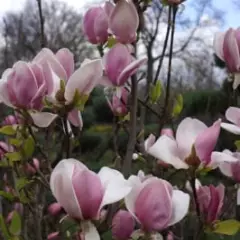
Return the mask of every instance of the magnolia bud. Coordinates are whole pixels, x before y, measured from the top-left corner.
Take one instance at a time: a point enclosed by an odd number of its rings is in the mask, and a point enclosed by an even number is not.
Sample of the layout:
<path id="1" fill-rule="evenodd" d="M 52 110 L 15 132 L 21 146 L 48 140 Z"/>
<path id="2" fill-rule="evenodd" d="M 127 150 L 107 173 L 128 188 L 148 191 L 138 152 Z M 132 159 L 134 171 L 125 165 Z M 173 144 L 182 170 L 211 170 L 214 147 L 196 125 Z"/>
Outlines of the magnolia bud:
<path id="1" fill-rule="evenodd" d="M 59 203 L 55 202 L 55 203 L 50 204 L 48 208 L 48 213 L 53 216 L 56 216 L 61 213 L 62 209 L 62 207 Z"/>
<path id="2" fill-rule="evenodd" d="M 127 211 L 123 210 L 119 210 L 115 215 L 112 221 L 112 235 L 118 240 L 125 240 L 129 239 L 134 230 L 134 227 L 135 223 L 133 218 L 131 214 Z"/>
<path id="3" fill-rule="evenodd" d="M 52 232 L 54 233 L 50 233 L 47 238 L 47 240 L 60 240 L 60 236 L 59 232 Z"/>

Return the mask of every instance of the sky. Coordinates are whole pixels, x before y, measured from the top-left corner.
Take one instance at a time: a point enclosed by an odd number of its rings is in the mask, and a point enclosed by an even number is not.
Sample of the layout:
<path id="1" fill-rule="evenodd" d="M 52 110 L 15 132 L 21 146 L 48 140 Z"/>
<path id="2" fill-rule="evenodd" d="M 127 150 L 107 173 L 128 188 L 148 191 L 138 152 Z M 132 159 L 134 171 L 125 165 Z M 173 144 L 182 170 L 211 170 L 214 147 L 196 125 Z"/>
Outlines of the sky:
<path id="1" fill-rule="evenodd" d="M 214 6 L 215 6 L 221 10 L 225 11 L 226 16 L 225 19 L 225 25 L 221 26 L 222 30 L 224 30 L 229 27 L 238 27 L 238 19 L 235 17 L 239 15 L 239 9 L 236 9 L 236 7 L 232 2 L 232 0 L 213 0 L 213 2 Z M 7 11 L 11 10 L 13 11 L 17 11 L 22 8 L 23 5 L 26 0 L 0 0 L 0 17 Z M 89 0 L 85 1 L 79 0 L 62 0 L 65 1 L 70 5 L 74 7 L 79 9 L 85 5 L 87 1 L 88 3 L 95 0 Z M 188 9 L 188 5 L 190 5 L 194 0 L 187 0 L 186 3 L 186 8 L 184 9 Z M 31 0 L 34 1 L 36 0 Z"/>

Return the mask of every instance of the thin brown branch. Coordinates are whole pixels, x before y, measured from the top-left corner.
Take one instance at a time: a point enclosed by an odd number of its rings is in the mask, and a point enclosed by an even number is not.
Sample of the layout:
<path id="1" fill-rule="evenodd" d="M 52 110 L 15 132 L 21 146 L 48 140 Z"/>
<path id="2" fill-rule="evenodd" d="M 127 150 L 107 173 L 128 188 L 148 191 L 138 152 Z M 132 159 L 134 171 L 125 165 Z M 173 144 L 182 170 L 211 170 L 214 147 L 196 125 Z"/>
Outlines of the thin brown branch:
<path id="1" fill-rule="evenodd" d="M 41 48 L 44 48 L 46 45 L 45 41 L 44 26 L 44 20 L 42 8 L 42 1 L 40 0 L 36 0 L 38 5 L 39 18 L 40 22 L 40 38 Z"/>

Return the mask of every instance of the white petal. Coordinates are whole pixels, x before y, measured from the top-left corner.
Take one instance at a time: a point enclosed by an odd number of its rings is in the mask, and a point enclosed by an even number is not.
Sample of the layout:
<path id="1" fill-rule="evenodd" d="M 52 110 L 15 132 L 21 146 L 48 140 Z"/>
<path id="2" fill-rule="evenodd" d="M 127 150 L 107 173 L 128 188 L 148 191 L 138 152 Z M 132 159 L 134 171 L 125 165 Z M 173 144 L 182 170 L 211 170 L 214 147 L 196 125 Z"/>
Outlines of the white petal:
<path id="1" fill-rule="evenodd" d="M 191 182 L 187 181 L 185 187 L 189 192 L 192 192 L 192 188 L 190 183 Z M 202 186 L 201 182 L 197 179 L 195 181 L 195 187 L 197 190 Z"/>
<path id="2" fill-rule="evenodd" d="M 237 193 L 237 204 L 239 207 L 240 203 L 240 188 L 238 188 Z"/>
<path id="3" fill-rule="evenodd" d="M 90 221 L 82 221 L 81 223 L 81 227 L 84 234 L 84 240 L 100 240 L 100 237 L 98 232 L 94 224 Z"/>
<path id="4" fill-rule="evenodd" d="M 176 139 L 178 146 L 178 147 L 180 150 L 180 155 L 182 159 L 184 159 L 190 155 L 192 148 L 193 145 L 197 137 L 201 132 L 207 128 L 207 126 L 202 122 L 196 119 L 187 117 L 188 118 L 183 119 L 179 125 L 177 129 L 176 135 Z"/>
<path id="5" fill-rule="evenodd" d="M 151 146 L 155 143 L 156 139 L 156 137 L 152 134 L 150 134 L 148 138 L 144 141 L 144 147 L 145 151 L 148 151 Z"/>
<path id="6" fill-rule="evenodd" d="M 223 46 L 224 41 L 225 33 L 221 32 L 217 32 L 216 34 L 215 32 L 214 40 L 213 44 L 214 50 L 216 54 L 220 59 L 224 61 Z"/>
<path id="7" fill-rule="evenodd" d="M 59 115 L 47 112 L 30 112 L 30 114 L 32 118 L 35 125 L 41 128 L 44 128 L 49 126 L 58 116 Z"/>
<path id="8" fill-rule="evenodd" d="M 176 223 L 180 221 L 187 215 L 189 207 L 190 199 L 190 198 L 189 194 L 187 194 L 179 190 L 173 190 L 172 199 L 173 207 L 173 211 L 171 219 L 168 226 L 174 225 Z"/>
<path id="9" fill-rule="evenodd" d="M 142 188 L 142 184 L 140 178 L 136 176 L 133 175 L 129 177 L 128 181 L 132 188 L 131 192 L 125 197 L 125 204 L 128 211 L 137 219 L 134 212 L 135 212 L 135 202 L 137 198 L 137 197 L 140 192 Z"/>
<path id="10" fill-rule="evenodd" d="M 165 135 L 163 135 L 150 147 L 149 148 L 147 152 L 151 155 L 158 159 L 163 161 L 166 163 L 170 164 L 176 168 L 177 169 L 186 169 L 189 167 L 188 166 L 184 161 L 179 158 L 179 152 L 176 141 Z"/>
<path id="11" fill-rule="evenodd" d="M 237 126 L 233 124 L 225 123 L 221 123 L 221 127 L 226 130 L 234 134 L 239 135 L 240 135 L 240 127 Z"/>
<path id="12" fill-rule="evenodd" d="M 211 157 L 211 161 L 209 165 L 209 167 L 213 168 L 220 167 L 220 171 L 221 170 L 225 171 L 223 172 L 225 175 L 229 176 L 229 174 L 225 174 L 226 173 L 230 171 L 228 170 L 230 166 L 228 163 L 236 162 L 239 160 L 231 154 L 230 155 L 228 151 L 224 151 L 222 152 L 212 152 Z M 226 169 L 223 168 L 227 167 L 226 168 Z M 225 163 L 227 164 L 224 164 Z"/>
<path id="13" fill-rule="evenodd" d="M 100 210 L 103 206 L 114 203 L 124 198 L 131 191 L 131 187 L 128 182 L 128 181 L 124 179 L 123 175 L 118 171 L 107 167 L 103 167 L 98 174 L 104 188 L 104 196 L 101 205 Z"/>
<path id="14" fill-rule="evenodd" d="M 8 106 L 10 107 L 14 107 L 13 106 L 10 101 L 9 99 L 7 87 L 7 81 L 3 78 L 1 79 L 0 80 L 0 102 L 2 102 Z"/>
<path id="15" fill-rule="evenodd" d="M 79 94 L 81 94 L 88 95 L 93 89 L 97 84 L 99 84 L 103 73 L 103 69 L 102 62 L 99 58 L 95 60 L 89 61 L 81 65 L 81 67 L 74 72 L 69 79 L 66 86 L 65 93 L 65 98 L 68 102 L 72 101 L 76 90 L 78 90 Z"/>

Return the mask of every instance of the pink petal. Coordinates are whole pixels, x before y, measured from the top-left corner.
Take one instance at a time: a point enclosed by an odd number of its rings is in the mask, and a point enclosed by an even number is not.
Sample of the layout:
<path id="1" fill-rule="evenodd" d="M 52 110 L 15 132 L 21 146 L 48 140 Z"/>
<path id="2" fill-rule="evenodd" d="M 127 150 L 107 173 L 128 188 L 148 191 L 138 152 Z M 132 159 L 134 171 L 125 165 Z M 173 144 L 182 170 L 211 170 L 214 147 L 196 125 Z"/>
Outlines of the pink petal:
<path id="1" fill-rule="evenodd" d="M 71 123 L 72 124 L 76 127 L 79 127 L 81 130 L 83 126 L 83 123 L 81 113 L 79 110 L 75 109 L 71 111 L 68 115 L 68 119 Z"/>
<path id="2" fill-rule="evenodd" d="M 89 95 L 90 93 L 93 89 L 100 81 L 103 73 L 103 69 L 102 64 L 100 59 L 96 59 L 84 64 L 72 74 L 67 83 L 65 91 L 65 99 L 70 102 L 72 101 L 76 91 L 78 91 L 80 95 Z"/>
<path id="3" fill-rule="evenodd" d="M 229 107 L 226 112 L 225 115 L 228 121 L 229 121 L 239 126 L 240 126 L 240 108 L 234 107 Z"/>
<path id="4" fill-rule="evenodd" d="M 104 10 L 108 17 L 110 16 L 114 8 L 115 7 L 113 3 L 109 1 L 106 1 L 104 5 Z"/>
<path id="5" fill-rule="evenodd" d="M 139 194 L 136 200 L 135 205 L 135 213 L 142 226 L 144 230 L 151 231 L 159 231 L 163 229 L 167 226 L 172 214 L 172 202 L 170 193 L 165 185 L 164 180 L 157 179 L 152 181 L 143 188 Z"/>
<path id="6" fill-rule="evenodd" d="M 108 39 L 108 19 L 107 15 L 103 9 L 100 14 L 96 17 L 94 24 L 94 30 L 98 43 L 105 43 Z"/>
<path id="7" fill-rule="evenodd" d="M 224 61 L 223 46 L 224 41 L 225 33 L 219 32 L 215 34 L 214 38 L 214 42 L 213 44 L 214 50 L 216 54 L 220 59 Z"/>
<path id="8" fill-rule="evenodd" d="M 207 126 L 202 122 L 196 119 L 187 117 L 188 118 L 183 119 L 179 125 L 176 132 L 176 139 L 180 153 L 179 153 L 182 159 L 183 159 L 187 158 L 190 154 L 194 143 L 197 138 L 198 135 L 206 129 L 207 129 Z"/>
<path id="9" fill-rule="evenodd" d="M 61 64 L 57 58 L 50 49 L 46 48 L 43 48 L 37 55 L 34 59 L 33 62 L 40 63 L 41 65 L 44 61 L 45 64 L 48 63 L 52 69 L 57 75 L 61 80 L 67 80 L 67 76 L 66 72 Z"/>
<path id="10" fill-rule="evenodd" d="M 114 85 L 119 85 L 119 78 L 122 73 L 127 66 L 131 63 L 132 59 L 132 57 L 129 52 L 125 45 L 118 43 L 120 44 L 116 44 L 113 48 L 111 48 L 105 56 L 105 70 L 106 74 L 110 80 L 113 84 Z"/>
<path id="11" fill-rule="evenodd" d="M 123 85 L 128 79 L 130 77 L 134 74 L 136 73 L 140 66 L 144 64 L 145 62 L 146 64 L 147 58 L 142 58 L 144 59 L 135 60 L 125 68 L 123 70 L 119 76 L 117 80 L 118 85 Z"/>
<path id="12" fill-rule="evenodd" d="M 156 140 L 156 137 L 152 134 L 150 134 L 148 138 L 145 140 L 144 145 L 145 151 L 148 151 L 151 146 L 153 146 Z"/>
<path id="13" fill-rule="evenodd" d="M 74 57 L 73 53 L 66 48 L 62 48 L 56 53 L 56 57 L 64 69 L 66 73 L 67 77 L 66 81 L 67 80 L 68 80 L 71 75 L 73 74 L 74 70 Z"/>
<path id="14" fill-rule="evenodd" d="M 208 164 L 211 160 L 211 154 L 214 149 L 218 139 L 220 132 L 220 127 L 221 129 L 220 123 L 221 125 L 221 120 L 218 120 L 210 127 L 202 131 L 197 137 L 194 145 L 196 150 L 197 155 L 201 161 L 202 161 L 206 164 Z"/>
<path id="15" fill-rule="evenodd" d="M 136 32 L 139 25 L 139 19 L 138 14 L 136 8 L 132 2 L 131 0 L 127 1 L 126 0 L 122 1 L 118 1 L 110 16 L 109 24 L 110 28 L 113 33 L 117 37 L 120 42 L 125 43 L 129 43 L 133 42 L 136 38 Z"/>
<path id="16" fill-rule="evenodd" d="M 76 169 L 78 170 L 74 170 L 80 172 L 85 170 L 86 168 L 87 167 L 80 162 L 74 159 L 64 159 L 59 162 L 54 169 L 51 174 L 50 180 L 50 184 L 51 190 L 54 196 L 59 203 L 70 216 L 74 218 L 82 219 L 82 215 L 81 210 L 78 203 L 73 186 L 72 180 L 74 169 L 78 168 Z"/>
<path id="17" fill-rule="evenodd" d="M 239 70 L 240 64 L 240 55 L 239 50 L 236 39 L 234 30 L 233 29 L 229 29 L 226 33 L 225 35 L 223 47 L 224 58 L 227 66 L 230 72 L 236 72 Z"/>
<path id="18" fill-rule="evenodd" d="M 81 210 L 83 218 L 86 219 L 93 219 L 97 217 L 101 203 L 103 198 L 104 190 L 101 183 L 100 179 L 97 174 L 87 169 L 79 172 L 77 167 L 75 167 L 73 171 L 72 182 L 73 188 L 75 192 L 77 200 Z"/>
<path id="19" fill-rule="evenodd" d="M 182 169 L 180 168 L 186 169 L 189 167 L 188 166 L 179 156 L 179 150 L 176 141 L 172 139 L 165 135 L 163 135 L 147 150 L 148 153 L 154 157 L 165 162 L 166 163 L 170 164 L 176 168 L 177 169 Z"/>

